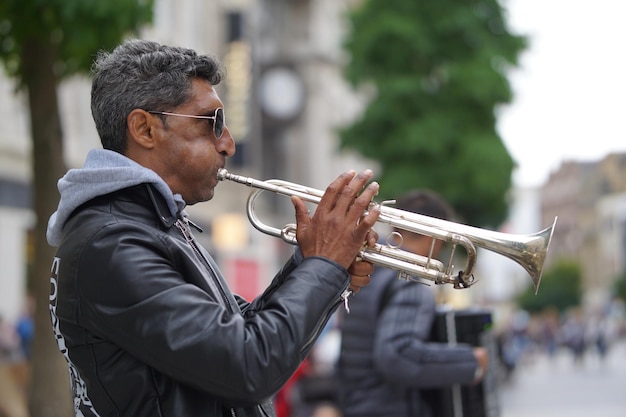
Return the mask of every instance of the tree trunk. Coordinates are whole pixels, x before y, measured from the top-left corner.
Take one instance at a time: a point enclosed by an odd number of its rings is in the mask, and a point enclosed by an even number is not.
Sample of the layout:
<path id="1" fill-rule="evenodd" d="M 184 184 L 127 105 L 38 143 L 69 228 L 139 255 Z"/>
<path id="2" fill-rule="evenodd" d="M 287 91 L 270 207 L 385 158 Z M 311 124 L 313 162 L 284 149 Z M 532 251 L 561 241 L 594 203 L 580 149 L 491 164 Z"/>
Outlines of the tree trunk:
<path id="1" fill-rule="evenodd" d="M 57 346 L 51 324 L 49 306 L 51 267 L 56 250 L 47 244 L 46 235 L 47 221 L 58 205 L 57 181 L 65 172 L 62 144 L 62 135 L 57 96 L 57 79 L 54 73 L 55 48 L 49 41 L 40 39 L 31 39 L 23 44 L 21 59 L 24 67 L 24 80 L 28 93 L 31 121 L 34 211 L 36 217 L 34 251 L 34 265 L 30 281 L 35 301 L 34 325 L 35 327 L 29 395 L 29 408 L 31 417 L 69 417 L 74 415 L 73 411 L 67 365 Z"/>

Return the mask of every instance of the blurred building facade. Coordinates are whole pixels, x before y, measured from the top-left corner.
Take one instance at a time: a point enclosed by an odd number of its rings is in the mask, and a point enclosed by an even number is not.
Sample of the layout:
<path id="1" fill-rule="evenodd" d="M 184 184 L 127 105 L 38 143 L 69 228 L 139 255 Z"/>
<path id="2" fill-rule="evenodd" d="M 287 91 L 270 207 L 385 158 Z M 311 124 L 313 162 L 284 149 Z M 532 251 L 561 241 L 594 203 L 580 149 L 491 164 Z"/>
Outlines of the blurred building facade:
<path id="1" fill-rule="evenodd" d="M 155 0 L 155 23 L 145 30 L 141 37 L 168 44 L 185 46 L 216 55 L 227 65 L 228 77 L 217 89 L 225 104 L 228 123 L 237 143 L 237 154 L 228 164 L 229 169 L 239 174 L 260 178 L 279 178 L 322 189 L 343 170 L 377 168 L 372 162 L 338 149 L 337 130 L 359 116 L 368 99 L 367 94 L 351 91 L 341 76 L 345 58 L 341 45 L 346 29 L 346 13 L 362 0 L 221 0 L 208 2 L 201 0 Z M 29 258 L 28 237 L 34 223 L 30 209 L 30 135 L 28 131 L 28 108 L 24 95 L 14 94 L 12 81 L 0 76 L 0 199 L 0 255 L 4 273 L 0 281 L 0 313 L 10 319 L 17 316 L 22 307 Z M 280 263 L 292 250 L 291 246 L 254 230 L 245 216 L 247 192 L 242 185 L 225 183 L 218 187 L 216 201 L 187 208 L 190 214 L 207 232 L 199 235 L 199 241 L 213 252 L 235 291 L 249 298 L 263 289 Z M 537 190 L 512 190 L 512 215 L 507 232 L 529 233 L 552 223 L 551 218 L 558 213 L 559 221 L 551 249 L 552 258 L 572 245 L 572 236 L 588 245 L 608 243 L 598 237 L 584 239 L 596 226 L 616 219 L 615 206 L 624 203 L 611 193 L 594 190 L 584 198 L 583 188 L 603 187 L 618 190 L 618 186 L 598 180 L 583 185 L 587 164 L 577 164 L 571 169 L 567 163 L 541 190 L 541 217 L 539 222 Z M 76 77 L 63 83 L 60 89 L 60 105 L 64 136 L 66 163 L 69 168 L 80 167 L 89 149 L 101 146 L 90 113 L 90 83 L 87 77 Z M 509 284 L 508 269 L 493 268 L 489 254 L 480 255 L 481 275 L 495 285 L 477 285 L 463 295 L 488 301 L 511 295 L 512 289 L 529 285 L 522 269 L 514 269 L 515 285 Z M 257 203 L 260 217 L 279 228 L 292 219 L 293 210 L 287 198 L 268 198 Z M 606 219 L 600 222 L 593 215 L 592 202 Z M 618 174 L 607 162 L 605 175 Z M 615 265 L 623 262 L 623 256 L 612 258 Z M 591 249 L 583 252 L 595 261 Z M 594 273 L 593 279 L 605 279 Z M 574 245 L 582 253 L 581 244 Z M 511 266 L 511 261 L 499 259 Z"/>
<path id="2" fill-rule="evenodd" d="M 22 96 L 14 96 L 14 84 L 5 77 L 0 77 L 0 117 L 3 122 L 0 125 L 0 263 L 2 267 L 2 274 L 0 278 L 0 316 L 8 320 L 14 320 L 20 312 L 25 297 L 24 284 L 27 273 L 27 259 L 29 232 L 34 225 L 34 219 L 30 209 L 32 201 L 30 193 L 30 142 L 28 134 L 27 116 Z"/>
<path id="3" fill-rule="evenodd" d="M 599 161 L 589 162 L 566 161 L 552 174 L 541 188 L 541 216 L 544 223 L 558 215 L 558 222 L 550 249 L 549 264 L 561 259 L 577 260 L 580 264 L 583 276 L 584 303 L 591 306 L 603 305 L 611 295 L 611 288 L 616 279 L 626 268 L 626 153 L 611 153 Z"/>

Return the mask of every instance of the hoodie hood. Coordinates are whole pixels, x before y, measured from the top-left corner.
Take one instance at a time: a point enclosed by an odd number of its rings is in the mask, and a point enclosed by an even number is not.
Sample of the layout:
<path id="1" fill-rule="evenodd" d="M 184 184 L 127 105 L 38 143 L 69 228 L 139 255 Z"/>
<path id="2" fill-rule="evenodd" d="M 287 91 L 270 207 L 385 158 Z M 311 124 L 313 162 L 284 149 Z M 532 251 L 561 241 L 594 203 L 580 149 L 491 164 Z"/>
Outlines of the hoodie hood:
<path id="1" fill-rule="evenodd" d="M 152 184 L 162 194 L 166 201 L 171 214 L 175 217 L 184 209 L 185 203 L 180 194 L 173 194 L 167 184 L 155 172 L 116 152 L 103 149 L 93 149 L 88 154 L 84 166 L 79 169 L 71 169 L 59 180 L 57 185 L 61 196 L 57 211 L 53 213 L 49 220 L 47 230 L 47 240 L 50 245 L 56 246 L 60 243 L 64 225 L 71 214 L 76 208 L 94 198 L 137 185 L 144 183 Z"/>

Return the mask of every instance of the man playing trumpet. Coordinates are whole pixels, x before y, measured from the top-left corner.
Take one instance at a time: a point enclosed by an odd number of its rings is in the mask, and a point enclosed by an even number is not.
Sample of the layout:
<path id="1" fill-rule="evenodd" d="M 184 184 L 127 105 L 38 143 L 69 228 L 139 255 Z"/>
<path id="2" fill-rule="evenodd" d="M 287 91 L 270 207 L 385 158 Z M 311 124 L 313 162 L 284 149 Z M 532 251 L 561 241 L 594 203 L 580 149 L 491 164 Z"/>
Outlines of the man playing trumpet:
<path id="1" fill-rule="evenodd" d="M 161 45 L 151 41 L 129 40 L 110 53 L 101 53 L 95 63 L 91 102 L 92 113 L 104 149 L 91 150 L 82 169 L 72 169 L 59 181 L 60 205 L 49 221 L 48 242 L 58 248 L 52 267 L 50 310 L 58 344 L 69 366 L 76 416 L 180 417 L 217 416 L 274 416 L 270 399 L 297 368 L 349 288 L 355 292 L 368 283 L 373 266 L 367 262 L 354 262 L 365 241 L 373 246 L 378 236 L 371 229 L 380 214 L 375 206 L 365 212 L 378 189 L 370 171 L 343 173 L 329 185 L 312 217 L 301 198 L 291 197 L 296 211 L 298 249 L 261 296 L 249 302 L 230 292 L 214 260 L 196 241 L 184 206 L 213 199 L 218 172 L 235 152 L 235 143 L 225 123 L 223 103 L 214 89 L 225 74 L 219 61 L 189 49 Z"/>

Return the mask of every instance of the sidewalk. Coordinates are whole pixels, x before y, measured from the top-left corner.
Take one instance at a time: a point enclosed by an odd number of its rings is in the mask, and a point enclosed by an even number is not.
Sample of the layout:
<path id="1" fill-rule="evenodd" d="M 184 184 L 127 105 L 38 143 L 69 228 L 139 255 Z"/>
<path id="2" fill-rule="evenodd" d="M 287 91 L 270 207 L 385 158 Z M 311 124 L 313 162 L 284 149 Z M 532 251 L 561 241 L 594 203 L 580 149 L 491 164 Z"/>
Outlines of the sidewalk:
<path id="1" fill-rule="evenodd" d="M 575 364 L 572 356 L 565 350 L 560 350 L 552 359 L 543 354 L 537 354 L 518 368 L 510 383 L 500 389 L 501 417 L 626 417 L 626 343 L 622 342 L 613 346 L 603 362 L 593 350 L 586 354 L 584 361 L 580 364 Z"/>

